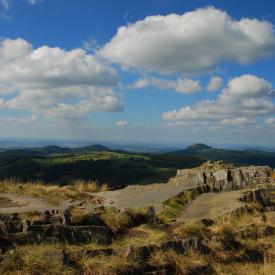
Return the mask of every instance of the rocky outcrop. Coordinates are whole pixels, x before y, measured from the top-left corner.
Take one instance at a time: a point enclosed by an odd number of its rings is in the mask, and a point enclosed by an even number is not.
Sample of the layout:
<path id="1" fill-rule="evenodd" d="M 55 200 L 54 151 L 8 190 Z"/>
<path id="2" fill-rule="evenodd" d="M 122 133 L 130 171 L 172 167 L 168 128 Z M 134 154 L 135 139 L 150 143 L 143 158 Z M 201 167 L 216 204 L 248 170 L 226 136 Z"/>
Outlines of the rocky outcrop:
<path id="1" fill-rule="evenodd" d="M 225 191 L 242 189 L 242 188 L 255 186 L 257 185 L 261 185 L 270 181 L 272 176 L 273 171 L 271 167 L 265 166 L 257 166 L 237 167 L 233 167 L 233 165 L 228 165 L 221 161 L 213 162 L 215 161 L 208 161 L 200 167 L 191 169 L 186 169 L 178 170 L 176 176 L 170 179 L 170 183 L 178 184 L 182 184 L 188 187 L 192 188 L 197 187 L 201 187 L 205 191 Z"/>
<path id="2" fill-rule="evenodd" d="M 69 243 L 73 244 L 86 243 L 110 244 L 112 240 L 112 231 L 106 226 L 97 224 L 97 221 L 93 220 L 87 220 L 85 225 L 72 225 L 66 223 L 66 219 L 68 220 L 69 213 L 59 213 L 47 211 L 42 215 L 41 220 L 36 220 L 32 221 L 28 220 L 21 220 L 16 214 L 10 215 L 0 215 L 0 250 L 4 251 L 13 246 L 35 243 L 47 242 L 54 243 L 60 242 L 63 243 Z M 66 218 L 63 218 L 65 214 Z"/>

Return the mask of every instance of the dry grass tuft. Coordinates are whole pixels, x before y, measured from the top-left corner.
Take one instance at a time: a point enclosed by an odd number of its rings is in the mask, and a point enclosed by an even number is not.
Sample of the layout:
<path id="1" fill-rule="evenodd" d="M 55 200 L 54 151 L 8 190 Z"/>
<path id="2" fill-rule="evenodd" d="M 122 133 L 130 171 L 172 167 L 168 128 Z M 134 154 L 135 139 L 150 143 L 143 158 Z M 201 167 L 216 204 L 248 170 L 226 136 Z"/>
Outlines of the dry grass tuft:
<path id="1" fill-rule="evenodd" d="M 108 186 L 105 182 L 105 184 L 100 184 L 96 181 L 91 180 L 87 181 L 81 180 L 82 179 L 78 179 L 73 181 L 71 186 L 72 186 L 73 189 L 78 191 L 79 192 L 92 192 L 92 193 L 96 192 L 100 192 L 107 191 L 108 190 Z"/>
<path id="2" fill-rule="evenodd" d="M 80 264 L 84 274 L 95 275 L 114 275 L 129 273 L 139 266 L 138 260 L 134 259 L 125 258 L 118 256 L 114 255 L 110 256 L 102 255 L 98 255 L 100 256 L 92 257 L 85 257 L 81 260 Z"/>
<path id="3" fill-rule="evenodd" d="M 132 221 L 129 215 L 126 213 L 114 208 L 104 208 L 102 212 L 100 213 L 100 217 L 113 232 L 116 232 L 120 230 L 123 230 L 130 227 Z"/>
<path id="4" fill-rule="evenodd" d="M 207 237 L 210 233 L 209 229 L 199 221 L 191 221 L 180 225 L 173 228 L 172 232 L 175 237 L 182 239 L 192 237 L 202 237 L 207 238 Z"/>
<path id="5" fill-rule="evenodd" d="M 168 241 L 170 238 L 168 234 L 163 230 L 162 230 L 145 225 L 142 225 L 131 229 L 125 234 L 121 236 L 121 237 L 114 241 L 113 245 L 114 247 L 119 246 L 131 245 L 132 246 L 140 246 L 154 244 L 158 244 L 164 241 Z"/>
<path id="6" fill-rule="evenodd" d="M 39 198 L 46 199 L 50 204 L 57 205 L 68 199 L 88 199 L 93 197 L 92 193 L 107 190 L 107 184 L 100 185 L 95 182 L 90 181 L 86 182 L 78 180 L 73 182 L 74 183 L 70 186 L 61 187 L 57 185 L 46 185 L 41 182 L 37 181 L 33 182 L 23 183 L 16 179 L 7 179 L 0 182 L 0 192 L 18 193 L 33 196 Z"/>
<path id="7" fill-rule="evenodd" d="M 159 251 L 152 253 L 148 261 L 150 265 L 160 270 L 161 269 L 168 268 L 172 270 L 177 274 L 206 274 L 204 273 L 194 273 L 205 268 L 210 269 L 209 265 L 203 256 L 193 251 L 190 251 L 186 254 L 179 254 L 172 250 L 168 250 L 166 251 Z"/>
<path id="8" fill-rule="evenodd" d="M 1 263 L 0 270 L 0 274 L 15 274 L 38 275 L 55 274 L 70 275 L 75 274 L 74 270 L 63 264 L 63 256 L 62 249 L 57 245 L 53 245 L 44 244 L 40 245 L 31 245 L 21 246 L 10 252 Z"/>

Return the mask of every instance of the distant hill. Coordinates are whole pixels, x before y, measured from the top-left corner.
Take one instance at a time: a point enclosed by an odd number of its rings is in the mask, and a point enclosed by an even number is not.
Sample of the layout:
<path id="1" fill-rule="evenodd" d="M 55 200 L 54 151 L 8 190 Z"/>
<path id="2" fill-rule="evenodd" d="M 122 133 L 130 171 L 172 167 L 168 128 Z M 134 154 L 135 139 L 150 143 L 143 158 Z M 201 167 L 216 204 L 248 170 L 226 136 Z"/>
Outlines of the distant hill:
<path id="1" fill-rule="evenodd" d="M 41 147 L 43 148 L 39 149 L 38 150 L 43 152 L 47 154 L 62 153 L 66 153 L 70 151 L 70 149 L 68 148 L 64 148 L 54 145 L 48 145 L 50 146 Z"/>
<path id="2" fill-rule="evenodd" d="M 97 145 L 93 145 L 77 148 L 71 149 L 74 151 L 80 151 L 82 152 L 85 151 L 83 152 L 87 151 L 85 152 L 94 151 L 110 151 L 110 149 L 108 147 L 96 144 Z"/>
<path id="3" fill-rule="evenodd" d="M 53 154 L 67 154 L 84 153 L 95 152 L 106 151 L 110 151 L 110 149 L 104 146 L 96 144 L 97 145 L 92 145 L 83 147 L 73 148 L 65 148 L 58 146 L 54 145 L 50 145 L 39 148 L 19 149 L 9 149 L 0 151 L 0 157 L 3 156 L 11 156 L 32 157 L 41 157 Z"/>
<path id="4" fill-rule="evenodd" d="M 227 162 L 239 165 L 267 165 L 275 169 L 275 152 L 269 152 L 253 150 L 230 150 L 214 148 L 204 144 L 194 144 L 189 146 L 185 149 L 172 152 L 172 154 L 179 155 L 184 155 L 195 156 L 202 159 L 207 160 L 223 160 Z"/>
<path id="5" fill-rule="evenodd" d="M 198 143 L 196 144 L 194 144 L 187 147 L 184 151 L 192 154 L 198 153 L 202 152 L 206 150 L 212 149 L 213 148 L 209 146 L 204 144 Z"/>
<path id="6" fill-rule="evenodd" d="M 106 182 L 112 187 L 124 186 L 131 184 L 144 184 L 158 182 L 167 182 L 171 176 L 174 176 L 177 170 L 190 167 L 195 167 L 203 163 L 201 159 L 192 156 L 140 153 L 132 153 L 121 150 L 113 150 L 101 145 L 97 144 L 78 148 L 63 148 L 55 145 L 51 145 L 39 148 L 10 150 L 0 151 L 0 179 L 11 178 L 16 178 L 25 181 L 32 180 L 30 181 L 40 180 L 46 183 L 53 182 L 62 185 L 69 184 L 73 179 L 96 180 L 102 183 Z"/>

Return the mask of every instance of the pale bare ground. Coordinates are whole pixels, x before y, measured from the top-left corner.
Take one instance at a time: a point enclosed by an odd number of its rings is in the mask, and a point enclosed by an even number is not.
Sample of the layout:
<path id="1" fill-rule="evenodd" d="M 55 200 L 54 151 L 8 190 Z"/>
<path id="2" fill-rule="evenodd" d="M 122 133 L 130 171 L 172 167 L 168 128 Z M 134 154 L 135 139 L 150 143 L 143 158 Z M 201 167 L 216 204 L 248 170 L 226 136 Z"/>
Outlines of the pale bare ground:
<path id="1" fill-rule="evenodd" d="M 118 208 L 140 208 L 144 207 L 153 206 L 158 213 L 162 210 L 162 203 L 171 197 L 173 197 L 179 194 L 185 190 L 190 189 L 190 186 L 170 184 L 170 183 L 163 184 L 159 184 L 154 184 L 143 186 L 138 185 L 134 186 L 129 186 L 123 189 L 113 191 L 109 191 L 101 192 L 97 193 L 98 196 L 104 198 L 103 204 L 106 206 L 112 206 Z"/>
<path id="2" fill-rule="evenodd" d="M 247 190 L 239 190 L 237 191 L 226 191 L 218 193 L 205 193 L 199 196 L 193 201 L 189 203 L 180 216 L 178 220 L 179 221 L 198 220 L 206 218 L 212 218 L 224 215 L 231 212 L 244 205 L 240 200 L 240 199 Z"/>
<path id="3" fill-rule="evenodd" d="M 61 205 L 57 206 L 50 204 L 44 199 L 36 198 L 26 195 L 14 193 L 0 193 L 0 214 L 20 213 L 37 211 L 40 212 L 51 209 L 55 209 L 64 210 L 72 206 L 78 206 L 85 210 L 90 211 L 99 206 L 115 207 L 120 209 L 129 208 L 140 208 L 153 206 L 158 214 L 163 209 L 162 205 L 166 200 L 179 194 L 185 190 L 190 189 L 190 186 L 170 184 L 169 182 L 165 184 L 154 184 L 143 186 L 129 186 L 123 189 L 112 191 L 107 191 L 96 193 L 98 197 L 103 198 L 103 200 L 100 204 L 96 204 L 83 200 L 64 201 Z M 234 191 L 218 193 L 209 193 L 200 195 L 199 197 L 189 204 L 180 217 L 180 219 L 197 219 L 218 216 L 232 211 L 242 205 L 239 199 L 244 191 Z"/>
<path id="4" fill-rule="evenodd" d="M 31 212 L 41 212 L 41 213 L 47 210 L 57 209 L 62 210 L 64 210 L 69 207 L 73 203 L 66 201 L 61 205 L 59 206 L 54 206 L 50 204 L 45 200 L 26 195 L 14 193 L 0 193 L 0 214 L 24 213 Z"/>
<path id="5" fill-rule="evenodd" d="M 50 209 L 65 209 L 72 205 L 76 205 L 80 203 L 82 208 L 87 210 L 91 210 L 100 205 L 115 207 L 120 209 L 127 208 L 141 208 L 151 206 L 155 208 L 157 212 L 162 211 L 162 203 L 171 197 L 175 196 L 188 188 L 183 185 L 176 185 L 167 183 L 165 184 L 154 184 L 143 186 L 135 185 L 137 186 L 129 186 L 123 189 L 112 191 L 107 191 L 96 193 L 97 196 L 103 198 L 102 204 L 95 205 L 84 201 L 76 201 L 70 202 L 66 201 L 61 205 L 57 207 L 54 207 L 45 200 L 21 194 L 13 193 L 0 193 L 0 213 L 19 213 L 35 211 L 41 212 Z"/>

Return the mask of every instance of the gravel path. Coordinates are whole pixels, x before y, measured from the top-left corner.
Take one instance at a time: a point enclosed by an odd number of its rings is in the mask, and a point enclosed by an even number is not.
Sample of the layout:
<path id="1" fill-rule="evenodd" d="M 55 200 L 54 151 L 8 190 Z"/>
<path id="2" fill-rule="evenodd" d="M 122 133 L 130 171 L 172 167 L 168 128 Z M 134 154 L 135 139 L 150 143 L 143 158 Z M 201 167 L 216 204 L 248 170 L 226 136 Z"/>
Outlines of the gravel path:
<path id="1" fill-rule="evenodd" d="M 64 202 L 63 205 L 59 206 L 54 206 L 50 204 L 45 200 L 21 194 L 13 193 L 0 193 L 0 214 L 7 214 L 18 213 L 33 212 L 37 211 L 38 212 L 43 212 L 46 210 L 59 209 L 59 210 L 68 208 L 71 204 L 68 202 Z"/>
<path id="2" fill-rule="evenodd" d="M 164 184 L 154 184 L 143 186 L 135 185 L 137 186 L 129 186 L 121 190 L 109 191 L 97 193 L 97 195 L 105 199 L 104 204 L 106 206 L 113 206 L 119 208 L 137 208 L 150 206 L 154 206 L 156 211 L 158 212 L 162 210 L 162 203 L 169 198 L 177 195 L 184 190 L 192 188 L 189 185 L 188 188 L 183 185 L 176 185 L 168 183 Z"/>
<path id="3" fill-rule="evenodd" d="M 242 197 L 243 193 L 248 190 L 239 190 L 237 191 L 230 191 L 218 193 L 207 193 L 203 194 L 198 197 L 193 201 L 189 203 L 178 220 L 179 221 L 193 220 L 197 220 L 205 218 L 212 218 L 226 214 L 232 212 L 244 204 L 238 200 Z"/>

